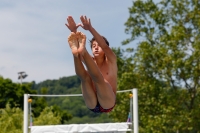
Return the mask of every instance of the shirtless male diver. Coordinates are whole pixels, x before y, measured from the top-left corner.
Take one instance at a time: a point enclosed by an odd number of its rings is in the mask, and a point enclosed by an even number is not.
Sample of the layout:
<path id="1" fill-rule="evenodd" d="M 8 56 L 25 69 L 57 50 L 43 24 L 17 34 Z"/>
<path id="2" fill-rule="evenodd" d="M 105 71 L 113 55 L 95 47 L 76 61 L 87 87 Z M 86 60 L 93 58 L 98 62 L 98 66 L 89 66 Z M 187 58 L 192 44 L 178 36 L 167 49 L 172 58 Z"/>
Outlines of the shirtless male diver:
<path id="1" fill-rule="evenodd" d="M 75 69 L 76 74 L 80 78 L 81 82 L 81 87 L 84 100 L 87 107 L 92 111 L 96 113 L 109 112 L 114 108 L 116 100 L 117 80 L 117 57 L 109 46 L 109 43 L 106 38 L 102 36 L 92 27 L 90 19 L 85 16 L 81 16 L 80 19 L 82 23 L 76 24 L 72 16 L 68 16 L 66 25 L 71 32 L 68 38 L 68 42 L 73 54 Z M 93 39 L 89 42 L 91 42 L 91 47 L 93 56 L 90 55 L 86 49 L 86 36 L 81 32 L 76 30 L 80 25 L 84 30 L 88 30 L 93 36 Z M 83 64 L 85 64 L 86 70 Z"/>

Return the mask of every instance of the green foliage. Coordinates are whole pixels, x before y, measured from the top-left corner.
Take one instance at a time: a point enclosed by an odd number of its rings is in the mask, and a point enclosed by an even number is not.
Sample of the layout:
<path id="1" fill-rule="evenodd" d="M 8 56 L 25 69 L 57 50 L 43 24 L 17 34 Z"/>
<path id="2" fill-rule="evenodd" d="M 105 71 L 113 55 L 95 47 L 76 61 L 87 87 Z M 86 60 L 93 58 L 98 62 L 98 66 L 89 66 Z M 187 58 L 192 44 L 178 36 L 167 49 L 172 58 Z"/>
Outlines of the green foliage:
<path id="1" fill-rule="evenodd" d="M 92 124 L 97 123 L 106 123 L 113 122 L 109 116 L 108 115 L 110 114 L 105 114 L 105 113 L 98 116 L 94 117 L 93 117 L 86 115 L 85 115 L 81 117 L 76 117 L 78 116 L 73 117 L 73 119 L 68 122 L 65 123 L 68 124 L 74 123 L 79 124 L 94 123 Z"/>
<path id="2" fill-rule="evenodd" d="M 30 89 L 31 88 L 31 84 L 27 83 L 28 84 L 22 84 L 22 85 L 17 83 L 13 83 L 10 79 L 5 79 L 2 77 L 0 77 L 0 108 L 5 108 L 6 104 L 8 104 L 9 103 L 11 108 L 14 107 L 20 107 L 22 110 L 23 106 L 23 97 L 25 93 L 29 94 L 36 93 L 35 91 Z"/>
<path id="3" fill-rule="evenodd" d="M 21 109 L 17 107 L 10 108 L 10 105 L 8 104 L 7 103 L 6 108 L 2 109 L 0 109 L 0 133 L 22 133 L 23 118 L 23 114 Z"/>
<path id="4" fill-rule="evenodd" d="M 53 108 L 51 107 L 47 107 L 41 112 L 40 116 L 35 119 L 34 120 L 34 125 L 56 125 L 61 124 L 61 116 L 57 113 L 53 113 Z"/>
<path id="5" fill-rule="evenodd" d="M 31 100 L 34 102 L 31 103 L 33 116 L 36 117 L 38 117 L 43 110 L 44 108 L 48 106 L 47 102 L 47 98 L 45 97 L 29 97 L 33 99 Z M 48 89 L 46 88 L 41 88 L 40 90 L 40 94 L 47 94 Z"/>
<path id="6" fill-rule="evenodd" d="M 64 77 L 57 80 L 47 80 L 34 85 L 34 88 L 33 89 L 38 91 L 39 94 L 41 94 L 41 90 L 42 88 L 46 88 L 48 89 L 47 94 L 63 94 L 68 93 L 68 94 L 72 93 L 70 92 L 71 90 L 74 94 L 74 89 L 77 89 L 78 87 L 78 93 L 81 93 L 80 86 L 80 81 L 78 77 L 76 76 L 71 76 L 69 77 Z"/>
<path id="7" fill-rule="evenodd" d="M 61 118 L 61 123 L 64 124 L 65 122 L 70 120 L 71 118 L 72 120 L 72 115 L 68 113 L 69 112 L 65 110 L 61 110 L 60 106 L 54 105 L 52 108 L 53 113 L 57 116 L 59 115 Z"/>
<path id="8" fill-rule="evenodd" d="M 113 48 L 113 50 L 115 53 L 117 57 L 118 73 L 118 89 L 116 90 L 128 90 L 134 88 L 137 82 L 135 81 L 137 80 L 136 77 L 137 77 L 133 72 L 133 58 L 131 54 L 134 51 L 130 50 L 125 50 L 118 48 Z M 113 111 L 112 113 L 111 111 L 111 118 L 115 119 L 113 120 L 119 122 L 123 122 L 127 120 L 129 111 L 130 111 L 130 102 L 129 93 L 119 93 L 121 94 L 117 94 L 116 105 Z"/>
<path id="9" fill-rule="evenodd" d="M 200 105 L 200 39 L 200 2 L 196 0 L 163 0 L 159 3 L 155 3 L 151 0 L 137 0 L 133 2 L 133 6 L 129 10 L 130 16 L 125 24 L 126 26 L 125 32 L 131 35 L 131 37 L 122 42 L 124 45 L 132 42 L 138 45 L 137 47 L 133 52 L 132 56 L 126 57 L 122 50 L 117 54 L 119 62 L 118 63 L 119 72 L 118 76 L 119 80 L 118 85 L 118 89 L 125 89 L 138 88 L 140 131 L 140 132 L 161 133 L 165 132 L 170 133 L 174 132 L 189 133 L 200 132 L 200 113 L 199 109 Z M 124 103 L 124 106 L 117 106 L 112 114 L 113 117 L 118 121 L 126 117 L 129 110 L 128 97 L 126 95 L 117 97 L 118 102 Z M 120 112 L 121 116 L 117 117 Z M 123 64 L 129 64 L 124 66 Z"/>

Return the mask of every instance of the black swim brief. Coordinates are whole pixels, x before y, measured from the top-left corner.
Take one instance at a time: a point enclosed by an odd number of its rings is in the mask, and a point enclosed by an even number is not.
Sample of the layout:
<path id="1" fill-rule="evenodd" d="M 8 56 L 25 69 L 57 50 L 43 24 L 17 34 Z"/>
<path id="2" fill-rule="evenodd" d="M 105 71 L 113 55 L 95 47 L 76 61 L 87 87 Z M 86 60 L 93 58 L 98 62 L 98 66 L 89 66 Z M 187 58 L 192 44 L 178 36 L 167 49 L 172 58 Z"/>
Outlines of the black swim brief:
<path id="1" fill-rule="evenodd" d="M 92 112 L 97 113 L 107 113 L 112 111 L 112 110 L 115 106 L 115 105 L 112 107 L 108 109 L 106 109 L 102 108 L 100 104 L 99 103 L 98 101 L 97 104 L 95 108 L 94 109 L 90 109 Z"/>

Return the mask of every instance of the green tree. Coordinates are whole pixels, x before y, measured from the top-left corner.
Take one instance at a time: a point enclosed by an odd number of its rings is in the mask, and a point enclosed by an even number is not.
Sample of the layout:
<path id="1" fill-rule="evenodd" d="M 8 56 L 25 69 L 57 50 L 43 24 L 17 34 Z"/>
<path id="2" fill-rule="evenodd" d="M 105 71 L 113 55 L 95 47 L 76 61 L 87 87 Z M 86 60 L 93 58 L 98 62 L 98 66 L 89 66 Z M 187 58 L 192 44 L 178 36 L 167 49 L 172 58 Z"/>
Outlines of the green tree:
<path id="1" fill-rule="evenodd" d="M 36 91 L 32 90 L 31 89 L 31 85 L 30 83 L 22 84 L 22 85 L 17 83 L 13 83 L 12 80 L 8 79 L 4 79 L 3 77 L 0 77 L 0 108 L 5 108 L 6 104 L 9 103 L 11 108 L 14 107 L 20 107 L 22 110 L 23 106 L 23 98 L 25 93 L 29 94 L 36 93 Z"/>
<path id="2" fill-rule="evenodd" d="M 121 71 L 122 64 L 119 68 L 119 81 L 118 88 L 122 89 L 138 88 L 139 108 L 140 132 L 161 133 L 165 132 L 170 133 L 178 132 L 185 133 L 196 133 L 200 131 L 200 113 L 199 109 L 200 105 L 200 31 L 200 0 L 163 0 L 156 4 L 153 0 L 137 0 L 133 2 L 133 6 L 129 8 L 130 16 L 125 24 L 126 27 L 125 32 L 131 35 L 131 37 L 122 42 L 125 44 L 135 43 L 137 48 L 134 50 L 132 59 L 128 71 L 129 72 Z M 115 116 L 121 110 L 127 108 L 116 107 L 112 115 Z M 126 118 L 128 110 L 120 113 Z M 125 102 L 126 98 L 119 96 L 121 102 Z M 123 62 L 127 62 L 126 58 Z"/>
<path id="3" fill-rule="evenodd" d="M 60 116 L 61 118 L 60 122 L 61 120 L 61 124 L 64 124 L 65 122 L 70 120 L 71 118 L 72 120 L 72 115 L 68 113 L 69 112 L 65 110 L 61 110 L 60 106 L 54 105 L 53 107 L 52 105 L 52 110 L 55 116 Z"/>
<path id="4" fill-rule="evenodd" d="M 46 107 L 48 106 L 47 102 L 46 97 L 29 97 L 31 98 L 33 102 L 31 104 L 32 108 L 32 112 L 34 117 L 38 117 L 40 114 L 45 108 Z M 44 95 L 47 94 L 48 89 L 44 87 L 45 88 L 41 88 L 40 90 L 41 92 L 39 93 Z"/>
<path id="5" fill-rule="evenodd" d="M 0 133 L 22 133 L 23 116 L 23 113 L 21 109 L 17 107 L 18 108 L 12 107 L 14 108 L 10 108 L 10 105 L 8 104 L 7 103 L 6 108 L 2 109 L 0 109 Z"/>
<path id="6" fill-rule="evenodd" d="M 117 57 L 118 73 L 118 86 L 117 90 L 128 90 L 133 88 L 136 87 L 137 82 L 137 76 L 134 72 L 133 74 L 133 58 L 131 54 L 133 52 L 133 48 L 130 48 L 126 50 L 119 48 L 113 48 L 112 50 L 114 51 Z M 113 112 L 110 114 L 114 121 L 119 122 L 123 122 L 127 120 L 129 111 L 130 111 L 130 101 L 129 94 L 132 92 L 130 92 L 125 93 L 117 93 L 116 105 Z M 123 115 L 118 115 L 121 114 Z"/>
<path id="7" fill-rule="evenodd" d="M 41 97 L 32 97 L 33 99 L 32 107 L 32 111 L 33 115 L 35 118 L 40 117 L 40 113 L 48 106 L 53 106 L 51 107 L 53 112 L 55 116 L 57 116 L 61 117 L 61 124 L 63 124 L 66 122 L 64 121 L 69 121 L 72 117 L 72 116 L 68 111 L 64 110 L 62 110 L 60 106 L 57 105 L 61 103 L 55 104 L 55 103 L 52 105 L 48 104 L 47 100 L 48 101 L 51 101 L 52 99 L 53 98 Z M 49 89 L 44 87 L 42 88 L 41 88 L 39 93 L 44 95 L 47 94 L 48 90 Z M 56 99 L 58 99 L 57 97 Z M 60 100 L 59 102 L 61 102 Z M 55 101 L 55 98 L 54 99 Z"/>
<path id="8" fill-rule="evenodd" d="M 53 113 L 53 108 L 51 107 L 46 107 L 40 114 L 40 116 L 34 119 L 33 125 L 56 125 L 61 124 L 61 116 L 58 114 Z"/>

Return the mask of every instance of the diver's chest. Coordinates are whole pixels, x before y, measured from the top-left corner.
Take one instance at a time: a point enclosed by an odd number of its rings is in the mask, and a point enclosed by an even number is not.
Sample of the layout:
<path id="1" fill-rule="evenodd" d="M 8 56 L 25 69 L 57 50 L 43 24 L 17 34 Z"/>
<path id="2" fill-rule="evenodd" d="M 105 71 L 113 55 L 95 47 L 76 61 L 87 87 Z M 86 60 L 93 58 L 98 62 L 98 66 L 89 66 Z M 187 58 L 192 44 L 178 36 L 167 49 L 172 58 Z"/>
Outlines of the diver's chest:
<path id="1" fill-rule="evenodd" d="M 106 77 L 110 77 L 108 76 L 112 75 L 112 69 L 108 67 L 104 66 L 105 67 L 101 67 L 100 70 L 104 77 L 105 78 Z"/>

